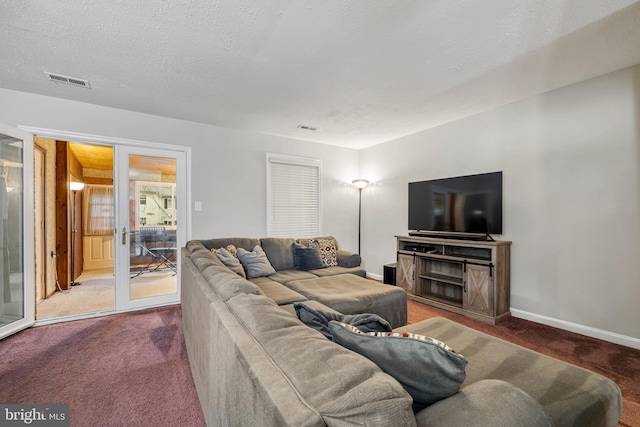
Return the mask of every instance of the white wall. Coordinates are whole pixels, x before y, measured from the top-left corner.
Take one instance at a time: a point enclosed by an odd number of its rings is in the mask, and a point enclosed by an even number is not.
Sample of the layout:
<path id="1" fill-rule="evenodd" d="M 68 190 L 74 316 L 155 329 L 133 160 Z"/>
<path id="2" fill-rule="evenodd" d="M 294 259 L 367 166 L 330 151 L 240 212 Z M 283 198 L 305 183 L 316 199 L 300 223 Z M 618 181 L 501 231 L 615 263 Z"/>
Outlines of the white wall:
<path id="1" fill-rule="evenodd" d="M 569 329 L 575 323 L 580 331 L 595 330 L 640 341 L 640 315 L 637 307 L 640 300 L 640 146 L 640 67 L 636 66 L 368 149 L 358 151 L 269 136 L 0 89 L 0 123 L 20 125 L 180 145 L 192 146 L 192 200 L 203 201 L 203 212 L 192 212 L 192 238 L 266 235 L 265 188 L 266 152 L 318 157 L 323 161 L 323 232 L 335 235 L 346 250 L 357 250 L 357 191 L 347 184 L 356 177 L 371 179 L 374 184 L 363 191 L 362 254 L 368 271 L 381 275 L 383 264 L 395 261 L 395 235 L 407 233 L 407 182 L 500 170 L 504 170 L 504 235 L 496 237 L 512 241 L 512 306 L 514 313 L 550 324 L 556 320 Z"/>
<path id="2" fill-rule="evenodd" d="M 0 89 L 0 123 L 16 126 L 20 125 L 80 133 L 186 146 L 192 147 L 191 160 L 192 201 L 202 201 L 203 211 L 192 213 L 192 238 L 229 237 L 233 236 L 256 237 L 266 236 L 266 153 L 281 153 L 319 158 L 322 162 L 323 182 L 323 201 L 322 212 L 323 234 L 335 235 L 343 249 L 357 251 L 357 191 L 348 184 L 358 175 L 359 157 L 358 151 L 319 144 L 234 130 L 54 98 Z"/>
<path id="3" fill-rule="evenodd" d="M 558 320 L 564 327 L 576 323 L 583 331 L 590 328 L 627 337 L 640 338 L 640 144 L 640 65 L 454 122 L 446 125 L 361 151 L 361 175 L 376 182 L 363 193 L 363 256 L 370 272 L 381 274 L 383 264 L 395 261 L 395 235 L 405 235 L 407 231 L 407 182 L 502 170 L 504 174 L 504 235 L 495 237 L 512 241 L 511 305 L 515 312 L 550 324 Z"/>

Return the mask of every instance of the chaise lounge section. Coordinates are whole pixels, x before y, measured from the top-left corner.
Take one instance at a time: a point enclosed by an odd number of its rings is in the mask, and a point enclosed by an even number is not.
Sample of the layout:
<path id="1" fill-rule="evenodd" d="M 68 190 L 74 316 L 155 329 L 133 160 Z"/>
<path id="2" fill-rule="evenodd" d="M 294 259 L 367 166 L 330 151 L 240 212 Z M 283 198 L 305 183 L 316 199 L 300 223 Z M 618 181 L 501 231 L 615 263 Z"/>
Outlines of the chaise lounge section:
<path id="1" fill-rule="evenodd" d="M 402 289 L 365 279 L 366 271 L 360 266 L 361 260 L 359 255 L 339 249 L 337 240 L 332 235 L 313 239 L 273 238 L 254 239 L 240 238 L 214 239 L 190 242 L 187 247 L 191 250 L 199 249 L 214 250 L 231 246 L 249 251 L 258 246 L 262 249 L 275 272 L 260 277 L 248 277 L 249 281 L 256 285 L 260 291 L 286 310 L 295 314 L 293 304 L 299 302 L 316 301 L 343 314 L 374 313 L 388 321 L 393 328 L 406 325 L 406 293 Z M 335 252 L 335 265 L 309 270 L 296 269 L 294 245 L 307 247 L 315 241 L 323 242 Z"/>
<path id="2" fill-rule="evenodd" d="M 321 276 L 302 278 L 296 274 L 309 271 L 279 270 L 275 281 L 272 275 L 248 280 L 231 271 L 210 249 L 234 243 L 249 250 L 258 239 L 214 239 L 190 242 L 182 249 L 181 270 L 184 336 L 194 380 L 207 425 L 212 426 L 335 426 L 356 425 L 379 426 L 587 426 L 615 426 L 621 415 L 621 394 L 615 383 L 599 375 L 558 360 L 550 358 L 444 319 L 436 318 L 410 325 L 395 325 L 395 332 L 427 335 L 445 342 L 466 358 L 466 377 L 457 392 L 423 408 L 414 407 L 414 399 L 398 380 L 369 359 L 332 341 L 300 321 L 295 314 L 294 303 L 303 303 L 314 309 L 335 312 L 340 308 L 339 291 L 328 300 L 320 292 L 313 294 L 298 282 L 318 282 Z M 420 374 L 436 368 L 415 363 L 400 364 L 411 373 Z M 359 266 L 340 265 L 351 273 L 337 268 L 338 274 L 326 278 L 358 274 Z M 368 280 L 373 296 L 382 285 Z M 277 258 L 272 253 L 269 259 L 279 266 Z M 332 329 L 337 327 L 335 322 L 329 322 Z M 345 254 L 346 259 L 357 259 Z"/>

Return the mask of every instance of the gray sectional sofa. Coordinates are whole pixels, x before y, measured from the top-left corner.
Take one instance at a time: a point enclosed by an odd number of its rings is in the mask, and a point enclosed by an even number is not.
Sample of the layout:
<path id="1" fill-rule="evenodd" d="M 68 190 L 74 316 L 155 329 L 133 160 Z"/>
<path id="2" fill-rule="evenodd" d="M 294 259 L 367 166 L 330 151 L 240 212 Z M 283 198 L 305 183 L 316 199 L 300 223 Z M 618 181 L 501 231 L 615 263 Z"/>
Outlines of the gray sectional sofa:
<path id="1" fill-rule="evenodd" d="M 404 312 L 394 318 L 391 311 L 397 310 L 401 289 L 369 281 L 371 298 L 363 297 L 363 289 L 354 290 L 356 298 L 350 295 L 350 278 L 365 275 L 358 256 L 340 250 L 337 266 L 315 271 L 293 270 L 287 249 L 296 241 L 292 239 L 213 239 L 188 242 L 181 252 L 181 276 L 183 331 L 194 380 L 207 425 L 212 426 L 471 426 L 615 426 L 621 415 L 621 394 L 615 383 L 599 375 L 509 343 L 441 318 L 432 319 L 406 326 L 406 295 L 404 301 Z M 334 342 L 301 322 L 295 315 L 294 304 L 301 302 L 317 310 L 340 311 L 356 307 L 371 307 L 392 324 L 396 331 L 423 334 L 443 341 L 467 358 L 466 377 L 458 392 L 418 411 L 414 406 L 413 399 L 398 381 L 369 359 Z M 210 249 L 225 247 L 230 244 L 250 250 L 260 244 L 277 272 L 266 277 L 244 279 L 224 265 Z M 331 285 L 335 280 L 343 287 L 330 299 L 316 288 Z M 418 373 L 431 368 L 417 365 L 405 367 Z M 388 303 L 379 306 L 370 301 L 387 298 Z M 354 286 L 366 284 L 353 279 Z M 349 302 L 340 301 L 341 292 Z"/>

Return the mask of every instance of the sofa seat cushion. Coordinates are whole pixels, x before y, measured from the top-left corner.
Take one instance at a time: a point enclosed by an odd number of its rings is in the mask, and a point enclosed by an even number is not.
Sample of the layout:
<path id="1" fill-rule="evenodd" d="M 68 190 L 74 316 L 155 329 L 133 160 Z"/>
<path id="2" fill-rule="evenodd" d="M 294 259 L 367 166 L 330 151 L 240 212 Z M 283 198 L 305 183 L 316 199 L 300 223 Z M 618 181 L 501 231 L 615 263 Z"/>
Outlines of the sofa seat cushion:
<path id="1" fill-rule="evenodd" d="M 310 272 L 294 270 L 281 270 L 283 271 L 278 271 L 274 274 L 267 276 L 272 280 L 280 283 L 285 284 L 289 282 L 297 280 L 310 279 L 317 278 L 318 276 Z"/>
<path id="2" fill-rule="evenodd" d="M 440 317 L 426 320 L 400 328 L 396 331 L 405 331 L 429 336 L 443 341 L 469 359 L 466 371 L 466 379 L 462 386 L 463 388 L 484 379 L 498 379 L 509 383 L 519 388 L 539 402 L 551 417 L 556 426 L 582 426 L 586 427 L 607 426 L 615 426 L 621 416 L 622 406 L 620 390 L 614 382 L 598 374 L 483 333 Z"/>
<path id="3" fill-rule="evenodd" d="M 304 296 L 292 290 L 281 284 L 266 277 L 252 278 L 250 281 L 260 288 L 263 294 L 270 298 L 279 305 L 291 304 L 297 302 L 307 301 L 308 299 Z"/>
<path id="4" fill-rule="evenodd" d="M 237 352 L 237 357 L 243 358 L 250 355 L 255 361 L 246 368 L 262 376 L 271 375 L 275 378 L 268 383 L 262 382 L 266 396 L 291 396 L 291 405 L 301 401 L 304 405 L 320 415 L 325 423 L 330 426 L 360 425 L 385 427 L 392 425 L 415 426 L 415 418 L 411 410 L 412 399 L 397 381 L 381 371 L 374 363 L 330 341 L 301 323 L 298 319 L 279 307 L 266 296 L 246 295 L 237 296 L 228 301 L 228 306 L 238 319 L 238 339 L 247 335 L 251 337 L 251 348 L 246 346 Z M 229 390 L 229 396 L 241 394 L 243 390 Z M 277 380 L 286 377 L 286 383 Z M 279 387 L 272 386 L 277 381 Z"/>
<path id="5" fill-rule="evenodd" d="M 534 399 L 520 389 L 506 382 L 493 379 L 482 380 L 462 389 L 459 393 L 447 399 L 439 401 L 416 414 L 416 422 L 419 427 L 478 426 L 523 426 L 554 427 L 553 422 L 542 406 Z"/>
<path id="6" fill-rule="evenodd" d="M 351 268 L 339 266 L 328 267 L 319 269 L 309 270 L 309 272 L 317 276 L 322 277 L 333 276 L 341 274 L 353 274 L 362 277 L 366 277 L 366 269 L 359 267 L 353 267 Z"/>
<path id="7" fill-rule="evenodd" d="M 312 300 L 318 301 L 344 314 L 375 313 L 389 322 L 393 328 L 405 325 L 407 313 L 407 299 L 405 291 L 395 286 L 386 285 L 351 274 L 342 274 L 340 275 L 293 281 L 286 283 L 286 286 Z"/>
<path id="8" fill-rule="evenodd" d="M 338 314 L 342 314 L 337 311 L 317 301 L 311 300 L 304 301 L 306 306 L 316 310 L 321 310 L 324 312 L 329 312 Z M 297 314 L 294 303 L 288 304 L 280 305 L 280 308 L 283 309 L 295 317 L 297 317 Z"/>

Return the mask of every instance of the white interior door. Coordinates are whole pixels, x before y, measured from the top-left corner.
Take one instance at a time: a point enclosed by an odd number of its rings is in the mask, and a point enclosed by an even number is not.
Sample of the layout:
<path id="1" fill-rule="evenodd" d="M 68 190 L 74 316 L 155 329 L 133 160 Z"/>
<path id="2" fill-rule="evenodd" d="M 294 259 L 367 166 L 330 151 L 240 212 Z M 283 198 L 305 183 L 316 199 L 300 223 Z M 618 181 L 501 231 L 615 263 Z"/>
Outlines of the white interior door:
<path id="1" fill-rule="evenodd" d="M 0 125 L 0 339 L 33 325 L 35 316 L 34 251 L 34 239 L 33 158 L 33 135 L 8 126 Z"/>
<path id="2" fill-rule="evenodd" d="M 127 146 L 116 146 L 116 225 L 115 246 L 116 268 L 116 310 L 126 310 L 180 302 L 180 291 L 179 250 L 186 242 L 187 195 L 186 186 L 186 155 L 183 151 Z"/>

